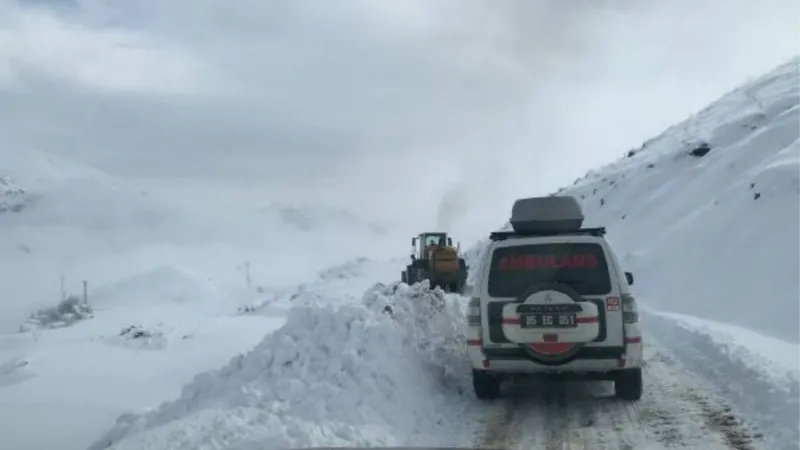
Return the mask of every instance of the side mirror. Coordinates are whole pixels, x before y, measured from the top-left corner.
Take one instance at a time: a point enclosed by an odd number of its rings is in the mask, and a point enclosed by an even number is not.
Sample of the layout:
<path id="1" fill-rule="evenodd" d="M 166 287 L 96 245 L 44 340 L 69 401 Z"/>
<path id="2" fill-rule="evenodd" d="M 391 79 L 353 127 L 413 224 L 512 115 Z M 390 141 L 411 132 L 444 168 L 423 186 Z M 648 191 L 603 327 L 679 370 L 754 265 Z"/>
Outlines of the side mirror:
<path id="1" fill-rule="evenodd" d="M 452 238 L 449 238 L 448 236 L 447 241 L 448 246 L 451 246 L 452 248 Z"/>
<path id="2" fill-rule="evenodd" d="M 625 272 L 625 275 L 628 285 L 633 285 L 634 283 L 634 278 L 632 273 L 630 272 Z"/>
<path id="3" fill-rule="evenodd" d="M 418 238 L 412 238 L 412 246 L 416 246 L 416 239 Z"/>

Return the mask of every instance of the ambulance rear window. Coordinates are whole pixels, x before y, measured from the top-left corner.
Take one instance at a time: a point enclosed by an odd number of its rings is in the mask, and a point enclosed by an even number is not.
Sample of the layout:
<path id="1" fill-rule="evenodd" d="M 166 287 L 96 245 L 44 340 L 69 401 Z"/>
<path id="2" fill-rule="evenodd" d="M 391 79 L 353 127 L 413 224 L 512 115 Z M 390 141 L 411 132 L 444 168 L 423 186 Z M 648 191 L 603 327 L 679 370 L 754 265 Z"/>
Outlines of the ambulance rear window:
<path id="1" fill-rule="evenodd" d="M 518 297 L 533 284 L 547 282 L 556 282 L 568 285 L 581 295 L 603 295 L 611 292 L 611 282 L 603 248 L 596 243 L 560 243 L 556 244 L 538 244 L 513 247 L 503 247 L 495 249 L 492 258 L 488 281 L 488 292 L 491 297 Z"/>

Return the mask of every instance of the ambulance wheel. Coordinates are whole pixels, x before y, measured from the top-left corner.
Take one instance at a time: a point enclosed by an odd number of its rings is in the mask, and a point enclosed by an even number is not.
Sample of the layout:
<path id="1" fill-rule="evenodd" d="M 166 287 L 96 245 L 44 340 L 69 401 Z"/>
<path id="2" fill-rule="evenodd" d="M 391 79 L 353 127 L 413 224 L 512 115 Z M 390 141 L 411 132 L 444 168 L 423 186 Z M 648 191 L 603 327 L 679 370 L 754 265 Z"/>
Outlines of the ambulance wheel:
<path id="1" fill-rule="evenodd" d="M 618 398 L 629 401 L 636 401 L 640 399 L 643 393 L 642 368 L 636 368 L 634 369 L 627 369 L 616 372 L 614 381 L 615 395 Z"/>
<path id="2" fill-rule="evenodd" d="M 501 378 L 489 372 L 473 369 L 472 373 L 474 393 L 478 399 L 485 400 L 490 400 L 498 398 L 500 394 L 500 389 L 502 381 Z"/>

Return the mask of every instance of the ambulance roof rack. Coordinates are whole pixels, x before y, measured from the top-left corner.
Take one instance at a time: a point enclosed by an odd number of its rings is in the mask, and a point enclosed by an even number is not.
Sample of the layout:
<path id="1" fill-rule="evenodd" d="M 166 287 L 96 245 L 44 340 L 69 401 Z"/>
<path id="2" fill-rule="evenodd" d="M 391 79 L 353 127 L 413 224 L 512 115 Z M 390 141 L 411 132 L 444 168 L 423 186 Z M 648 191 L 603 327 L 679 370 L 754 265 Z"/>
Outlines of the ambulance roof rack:
<path id="1" fill-rule="evenodd" d="M 498 231 L 490 234 L 490 240 L 503 240 L 510 237 L 568 235 L 582 235 L 603 236 L 606 232 L 605 228 L 582 228 L 584 216 L 577 199 L 571 196 L 549 196 L 547 197 L 535 197 L 516 200 L 512 208 L 512 213 L 509 222 L 513 231 Z"/>
<path id="2" fill-rule="evenodd" d="M 574 235 L 587 235 L 599 237 L 603 237 L 606 233 L 606 227 L 595 227 L 593 228 L 566 229 L 554 229 L 550 230 L 546 229 L 519 232 L 511 230 L 503 231 L 495 231 L 490 233 L 490 240 L 495 241 L 500 241 L 512 238 L 535 237 Z"/>

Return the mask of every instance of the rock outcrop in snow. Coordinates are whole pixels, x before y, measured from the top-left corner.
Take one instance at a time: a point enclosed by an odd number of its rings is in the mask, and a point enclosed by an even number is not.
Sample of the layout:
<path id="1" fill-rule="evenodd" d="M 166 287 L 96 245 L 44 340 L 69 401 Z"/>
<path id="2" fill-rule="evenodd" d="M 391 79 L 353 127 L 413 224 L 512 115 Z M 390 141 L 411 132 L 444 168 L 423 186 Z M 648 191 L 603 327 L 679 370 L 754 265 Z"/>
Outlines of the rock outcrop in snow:
<path id="1" fill-rule="evenodd" d="M 0 212 L 5 212 L 9 211 L 14 212 L 18 212 L 25 208 L 27 202 L 26 191 L 14 183 L 10 178 L 6 177 L 0 176 Z"/>
<path id="2" fill-rule="evenodd" d="M 61 328 L 70 326 L 82 320 L 86 320 L 93 317 L 93 311 L 90 305 L 77 296 L 72 295 L 65 298 L 54 307 L 44 308 L 31 314 L 27 321 L 20 326 L 19 332 L 26 332 L 38 328 Z"/>
<path id="3" fill-rule="evenodd" d="M 457 296 L 446 296 L 440 291 L 430 291 L 426 285 L 378 284 L 368 291 L 359 303 L 331 301 L 327 306 L 316 299 L 291 309 L 286 324 L 269 336 L 249 353 L 235 357 L 222 369 L 201 374 L 185 387 L 180 398 L 144 415 L 127 415 L 119 418 L 115 427 L 92 446 L 92 450 L 107 449 L 261 449 L 294 448 L 318 445 L 395 445 L 415 442 L 448 444 L 450 436 L 441 434 L 439 424 L 446 422 L 449 428 L 459 420 L 452 412 L 465 408 L 470 395 L 469 370 L 463 334 L 463 306 Z M 440 408 L 442 404 L 455 405 L 445 411 Z"/>

